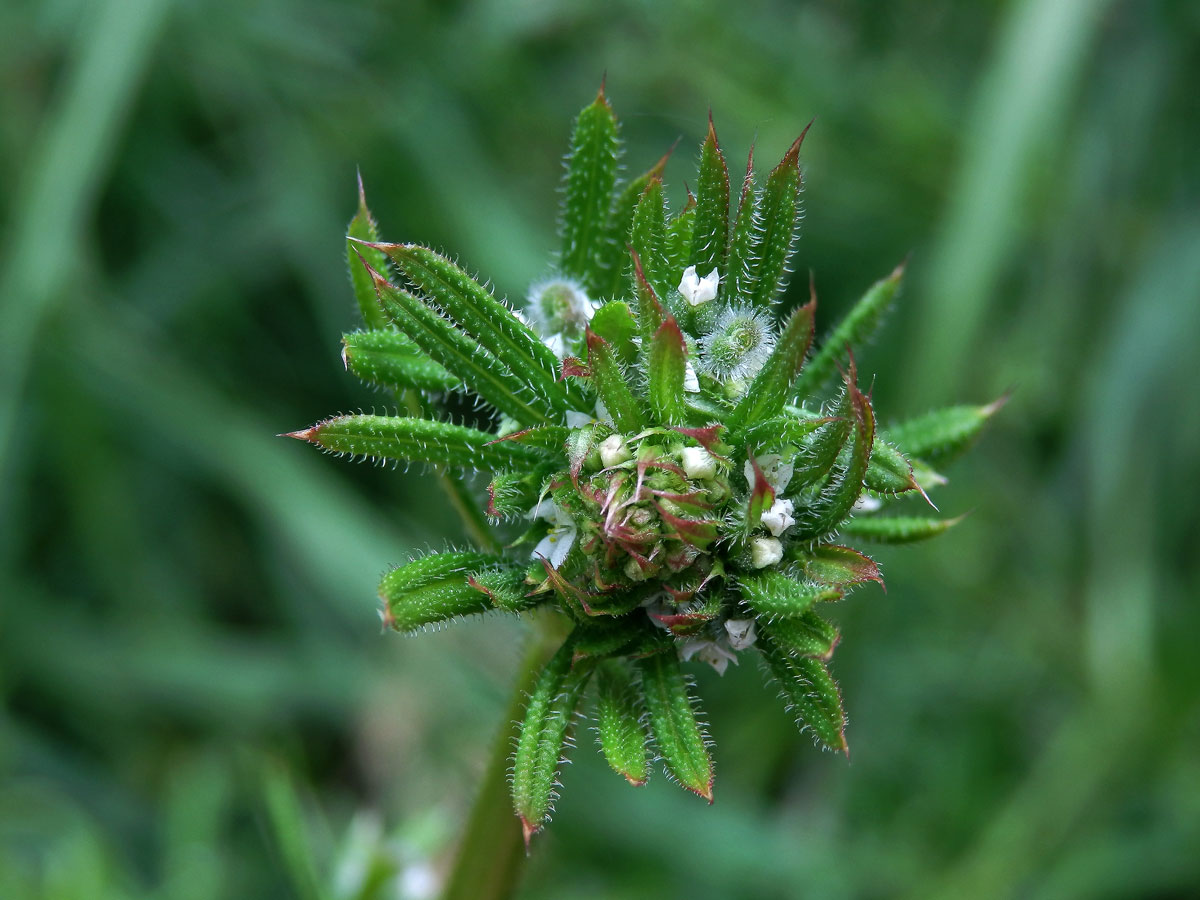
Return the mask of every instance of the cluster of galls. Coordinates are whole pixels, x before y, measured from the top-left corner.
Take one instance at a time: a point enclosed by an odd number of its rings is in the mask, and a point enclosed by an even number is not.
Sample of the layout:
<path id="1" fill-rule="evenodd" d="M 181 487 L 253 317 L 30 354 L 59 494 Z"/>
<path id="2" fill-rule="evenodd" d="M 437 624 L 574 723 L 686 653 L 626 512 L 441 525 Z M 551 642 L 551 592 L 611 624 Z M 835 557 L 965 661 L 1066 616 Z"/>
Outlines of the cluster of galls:
<path id="1" fill-rule="evenodd" d="M 619 144 L 615 117 L 602 92 L 577 120 L 565 185 L 559 272 L 530 289 L 524 310 L 513 311 L 451 260 L 416 244 L 381 244 L 363 199 L 348 236 L 351 278 L 368 329 L 345 336 L 346 367 L 369 383 L 393 390 L 410 416 L 336 416 L 294 435 L 338 454 L 433 464 L 460 502 L 465 489 L 454 469 L 491 471 L 487 509 L 494 522 L 522 523 L 524 532 L 503 549 L 428 554 L 387 573 L 380 587 L 385 623 L 403 632 L 486 610 L 558 609 L 570 626 L 569 635 L 540 673 L 530 693 L 513 761 L 511 792 L 527 838 L 547 821 L 556 794 L 558 766 L 588 689 L 601 750 L 613 769 L 634 784 L 644 784 L 655 757 L 682 786 L 712 800 L 712 756 L 682 664 L 695 657 L 721 671 L 743 651 L 758 652 L 801 726 L 827 747 L 845 751 L 843 702 L 827 664 L 841 635 L 819 610 L 865 581 L 882 582 L 873 560 L 842 542 L 850 538 L 898 543 L 933 537 L 957 522 L 928 515 L 876 515 L 905 493 L 920 496 L 945 480 L 935 469 L 966 446 L 999 405 L 949 407 L 880 432 L 870 399 L 859 387 L 851 349 L 867 338 L 898 291 L 900 269 L 873 285 L 811 356 L 816 300 L 777 316 L 799 220 L 799 138 L 761 183 L 749 161 L 740 194 L 731 197 L 728 169 L 710 120 L 694 194 L 677 214 L 669 214 L 661 180 L 666 158 L 628 184 L 617 183 Z M 436 419 L 436 396 L 447 391 L 470 391 L 497 412 L 491 431 Z"/>

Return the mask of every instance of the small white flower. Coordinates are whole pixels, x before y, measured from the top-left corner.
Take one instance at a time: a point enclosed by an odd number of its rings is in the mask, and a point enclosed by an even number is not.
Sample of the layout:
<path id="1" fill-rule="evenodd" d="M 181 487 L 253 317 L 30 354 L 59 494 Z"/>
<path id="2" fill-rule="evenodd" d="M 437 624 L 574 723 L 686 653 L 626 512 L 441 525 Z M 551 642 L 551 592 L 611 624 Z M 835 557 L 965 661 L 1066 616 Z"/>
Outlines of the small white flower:
<path id="1" fill-rule="evenodd" d="M 692 393 L 699 393 L 701 389 L 698 380 L 697 374 L 690 360 L 685 366 L 684 383 L 683 387 L 685 392 Z"/>
<path id="2" fill-rule="evenodd" d="M 715 641 L 704 639 L 690 639 L 682 644 L 679 648 L 679 655 L 685 661 L 689 660 L 694 656 L 701 661 L 710 664 L 719 675 L 723 675 L 729 662 L 738 663 L 736 655 Z"/>
<path id="3" fill-rule="evenodd" d="M 690 479 L 710 479 L 716 474 L 716 459 L 705 449 L 701 447 L 684 447 L 681 453 L 681 464 L 686 476 Z"/>
<path id="4" fill-rule="evenodd" d="M 538 503 L 527 515 L 530 519 L 540 518 L 554 524 L 531 553 L 531 558 L 541 558 L 549 562 L 554 569 L 559 568 L 565 560 L 577 536 L 577 526 L 571 517 L 549 498 L 542 498 Z"/>
<path id="5" fill-rule="evenodd" d="M 761 515 L 761 522 L 773 536 L 778 537 L 796 522 L 792 514 L 794 510 L 794 504 L 789 499 L 777 498 L 770 508 Z"/>
<path id="6" fill-rule="evenodd" d="M 719 285 L 720 277 L 716 267 L 704 278 L 698 277 L 695 266 L 686 267 L 678 288 L 679 293 L 686 299 L 690 306 L 695 307 L 710 301 L 716 298 Z"/>
<path id="7" fill-rule="evenodd" d="M 763 472 L 770 486 L 776 494 L 783 493 L 790 481 L 794 471 L 794 463 L 789 459 L 784 459 L 778 454 L 765 454 L 755 458 L 759 467 Z M 754 482 L 754 468 L 749 459 L 744 466 L 744 475 L 748 484 L 753 488 Z"/>
<path id="8" fill-rule="evenodd" d="M 783 550 L 781 542 L 777 538 L 760 536 L 752 539 L 750 543 L 752 565 L 756 568 L 763 568 L 775 565 L 783 559 Z"/>
<path id="9" fill-rule="evenodd" d="M 631 459 L 633 455 L 620 435 L 614 434 L 604 439 L 598 448 L 602 464 L 606 468 L 618 465 Z"/>
<path id="10" fill-rule="evenodd" d="M 755 621 L 751 619 L 727 619 L 724 624 L 732 649 L 736 651 L 747 649 L 755 643 L 756 639 Z"/>

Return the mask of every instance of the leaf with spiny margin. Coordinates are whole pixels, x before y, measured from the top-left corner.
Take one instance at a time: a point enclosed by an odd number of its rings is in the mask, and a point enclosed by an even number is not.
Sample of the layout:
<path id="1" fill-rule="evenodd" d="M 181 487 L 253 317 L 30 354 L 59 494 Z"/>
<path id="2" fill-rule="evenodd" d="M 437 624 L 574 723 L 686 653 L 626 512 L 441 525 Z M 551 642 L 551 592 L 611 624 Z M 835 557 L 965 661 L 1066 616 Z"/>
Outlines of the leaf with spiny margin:
<path id="1" fill-rule="evenodd" d="M 756 643 L 771 673 L 781 687 L 787 708 L 794 714 L 801 729 L 810 728 L 820 745 L 849 754 L 849 749 L 845 737 L 845 715 L 839 690 L 825 663 L 812 657 L 788 655 L 767 635 L 760 635 Z"/>
<path id="2" fill-rule="evenodd" d="M 737 406 L 727 418 L 726 424 L 734 433 L 744 426 L 775 416 L 782 411 L 790 395 L 792 385 L 804 362 L 805 356 L 812 339 L 816 304 L 814 299 L 791 314 L 772 352 Z"/>
<path id="3" fill-rule="evenodd" d="M 560 226 L 562 241 L 560 265 L 563 273 L 581 281 L 591 296 L 599 296 L 608 272 L 603 268 L 604 252 L 621 148 L 616 117 L 604 94 L 603 84 L 595 100 L 581 111 L 576 121 L 566 165 Z"/>
<path id="4" fill-rule="evenodd" d="M 634 340 L 638 333 L 638 324 L 628 304 L 622 301 L 610 301 L 596 311 L 589 324 L 593 331 L 612 344 L 623 364 L 632 365 L 636 362 L 638 350 Z"/>
<path id="5" fill-rule="evenodd" d="M 366 383 L 392 390 L 414 389 L 432 392 L 453 390 L 461 385 L 460 381 L 426 356 L 407 336 L 387 326 L 378 329 L 344 334 L 342 358 L 347 370 Z M 372 288 L 373 303 L 379 307 Z"/>
<path id="6" fill-rule="evenodd" d="M 687 201 L 683 209 L 677 216 L 670 218 L 666 225 L 664 254 L 666 262 L 666 271 L 673 277 L 681 277 L 690 257 L 697 214 L 697 206 L 695 198 L 689 193 Z M 677 281 L 668 287 L 677 287 Z"/>
<path id="7" fill-rule="evenodd" d="M 685 421 L 686 411 L 684 385 L 687 357 L 685 340 L 675 319 L 667 318 L 656 332 L 651 343 L 648 362 L 647 397 L 651 413 L 656 422 L 663 424 L 681 424 Z"/>
<path id="8" fill-rule="evenodd" d="M 864 480 L 865 485 L 869 490 L 883 494 L 895 494 L 917 489 L 918 485 L 914 478 L 911 462 L 894 446 L 888 442 L 877 438 L 874 444 L 871 457 Z"/>
<path id="9" fill-rule="evenodd" d="M 963 452 L 977 436 L 987 422 L 1007 401 L 1006 395 L 993 402 L 982 406 L 963 405 L 944 408 L 909 420 L 888 430 L 887 436 L 911 455 L 932 462 L 945 462 Z"/>
<path id="10" fill-rule="evenodd" d="M 861 346 L 875 331 L 899 290 L 905 267 L 902 262 L 888 277 L 873 284 L 826 339 L 808 364 L 795 385 L 794 396 L 802 400 L 822 391 L 835 374 L 839 361 L 845 353 Z"/>
<path id="11" fill-rule="evenodd" d="M 827 418 L 825 424 L 819 425 L 812 439 L 804 444 L 802 452 L 796 458 L 793 476 L 789 484 L 789 493 L 794 493 L 801 487 L 819 480 L 829 472 L 848 441 L 852 429 L 853 415 L 850 394 L 848 390 L 840 396 L 836 416 Z"/>
<path id="12" fill-rule="evenodd" d="M 648 365 L 648 355 L 655 334 L 669 315 L 664 308 L 656 291 L 646 277 L 640 256 L 635 249 L 630 249 L 634 274 L 634 286 L 638 305 L 637 323 L 641 340 L 641 349 L 643 357 L 643 371 Z"/>
<path id="13" fill-rule="evenodd" d="M 496 472 L 488 487 L 489 498 L 486 511 L 489 516 L 499 519 L 525 515 L 538 501 L 547 478 L 554 472 L 555 466 L 538 466 L 531 471 L 527 468 L 514 471 Z"/>
<path id="14" fill-rule="evenodd" d="M 644 426 L 642 412 L 629 386 L 611 345 L 589 328 L 586 335 L 590 380 L 611 416 L 618 431 L 627 434 L 637 434 Z"/>
<path id="15" fill-rule="evenodd" d="M 711 802 L 713 798 L 713 769 L 705 737 L 697 720 L 678 657 L 675 652 L 663 652 L 642 659 L 638 662 L 651 731 L 667 770 L 684 787 Z"/>
<path id="16" fill-rule="evenodd" d="M 639 257 L 644 278 L 657 296 L 675 314 L 679 313 L 669 291 L 679 283 L 672 284 L 673 274 L 666 257 L 665 219 L 666 211 L 661 179 L 652 179 L 639 201 L 631 228 L 629 241 L 630 247 Z"/>
<path id="17" fill-rule="evenodd" d="M 576 630 L 575 659 L 587 657 L 603 658 L 627 651 L 634 642 L 640 643 L 644 638 L 646 633 L 643 623 L 633 620 L 629 617 L 619 617 L 612 619 L 594 619 L 588 622 L 586 627 L 581 627 Z"/>
<path id="18" fill-rule="evenodd" d="M 559 413 L 575 408 L 564 384 L 558 381 L 559 360 L 552 350 L 510 309 L 454 262 L 428 248 L 415 244 L 376 244 L 377 248 L 386 253 L 420 291 L 440 309 L 442 313 L 504 364 L 512 381 L 529 391 L 551 409 Z"/>
<path id="19" fill-rule="evenodd" d="M 792 145 L 778 165 L 768 176 L 761 195 L 761 210 L 756 219 L 756 231 L 752 255 L 757 260 L 748 299 L 752 305 L 764 309 L 769 308 L 785 287 L 789 263 L 796 240 L 800 207 L 799 196 L 801 180 L 799 165 L 799 151 L 811 122 Z"/>
<path id="20" fill-rule="evenodd" d="M 759 452 L 775 450 L 788 446 L 802 446 L 812 434 L 824 425 L 832 421 L 830 417 L 819 417 L 800 419 L 785 413 L 748 426 L 742 438 L 745 445 L 755 447 Z"/>
<path id="21" fill-rule="evenodd" d="M 469 551 L 432 554 L 390 570 L 381 580 L 378 593 L 384 604 L 384 624 L 398 631 L 410 631 L 425 625 L 487 610 L 492 607 L 487 598 L 469 584 L 470 577 L 504 564 L 502 558 L 493 555 Z"/>
<path id="22" fill-rule="evenodd" d="M 568 637 L 540 673 L 530 694 L 522 722 L 513 759 L 512 794 L 516 814 L 520 817 L 527 846 L 533 834 L 540 830 L 549 817 L 554 797 L 554 786 L 567 735 L 580 694 L 593 668 L 587 664 L 572 672 L 573 640 Z"/>
<path id="23" fill-rule="evenodd" d="M 562 425 L 547 424 L 532 426 L 494 439 L 493 443 L 513 442 L 525 446 L 538 448 L 556 456 L 565 452 L 565 445 L 570 433 L 570 428 Z"/>
<path id="24" fill-rule="evenodd" d="M 844 523 L 839 530 L 842 534 L 860 539 L 889 544 L 900 544 L 917 542 L 938 536 L 961 521 L 963 516 L 947 519 L 927 517 L 880 517 L 856 517 Z"/>
<path id="25" fill-rule="evenodd" d="M 854 419 L 852 440 L 845 454 L 846 460 L 840 472 L 831 477 L 830 482 L 799 525 L 799 534 L 822 535 L 832 531 L 848 517 L 864 489 L 864 480 L 875 436 L 875 416 L 869 400 L 854 384 L 854 370 L 852 365 L 847 383 Z"/>
<path id="26" fill-rule="evenodd" d="M 802 581 L 777 572 L 770 572 L 765 574 L 746 577 L 740 580 L 740 590 L 746 605 L 758 616 L 770 620 L 798 617 L 807 613 L 814 603 L 836 601 L 843 596 L 843 591 L 828 585 Z"/>
<path id="27" fill-rule="evenodd" d="M 756 239 L 762 228 L 761 217 L 761 195 L 754 187 L 753 150 L 751 146 L 735 219 L 729 242 L 725 276 L 721 282 L 720 295 L 726 305 L 733 305 L 740 302 L 749 303 L 758 260 Z"/>
<path id="28" fill-rule="evenodd" d="M 725 158 L 719 146 L 710 113 L 708 132 L 702 145 L 697 180 L 696 213 L 689 264 L 694 265 L 699 276 L 704 277 L 714 268 L 723 270 L 728 238 L 730 182 Z"/>
<path id="29" fill-rule="evenodd" d="M 530 596 L 525 580 L 525 569 L 518 567 L 501 568 L 480 572 L 468 579 L 468 583 L 487 598 L 495 608 L 509 612 L 519 612 L 538 604 L 543 598 Z"/>
<path id="30" fill-rule="evenodd" d="M 369 274 L 365 271 L 358 259 L 360 252 L 371 267 L 378 271 L 386 272 L 387 258 L 381 251 L 363 247 L 357 242 L 374 242 L 379 240 L 377 225 L 367 206 L 361 175 L 358 179 L 358 211 L 347 227 L 347 257 L 349 273 L 355 298 L 365 324 L 371 329 L 383 329 L 388 323 L 377 301 L 373 282 Z"/>
<path id="31" fill-rule="evenodd" d="M 530 403 L 515 389 L 503 364 L 477 343 L 411 293 L 390 283 L 363 260 L 363 264 L 373 279 L 380 304 L 390 321 L 417 344 L 421 350 L 498 410 L 527 425 L 542 423 L 554 412 L 541 402 Z"/>
<path id="32" fill-rule="evenodd" d="M 790 654 L 798 656 L 810 656 L 825 660 L 830 658 L 841 636 L 837 628 L 811 610 L 799 616 L 777 619 L 763 626 L 779 648 Z"/>
<path id="33" fill-rule="evenodd" d="M 606 273 L 601 287 L 593 299 L 613 298 L 622 294 L 622 280 L 627 268 L 627 249 L 635 211 L 639 200 L 650 182 L 656 178 L 660 181 L 672 151 L 668 151 L 652 168 L 623 187 L 615 197 L 608 221 L 605 238 L 601 253 L 600 263 Z"/>
<path id="34" fill-rule="evenodd" d="M 622 661 L 612 660 L 599 667 L 597 679 L 597 733 L 602 753 L 612 769 L 634 786 L 643 786 L 648 779 L 650 770 L 646 734 L 643 727 L 636 693 L 628 669 Z"/>
<path id="35" fill-rule="evenodd" d="M 877 565 L 871 558 L 852 548 L 831 544 L 820 545 L 805 553 L 796 554 L 796 558 L 804 567 L 805 575 L 817 583 L 845 588 L 873 580 L 882 586 L 884 582 Z"/>
<path id="36" fill-rule="evenodd" d="M 286 436 L 310 442 L 331 452 L 384 460 L 438 464 L 492 471 L 519 467 L 530 468 L 547 459 L 541 452 L 512 443 L 496 444 L 492 435 L 472 428 L 418 418 L 369 415 L 349 415 L 327 419 L 306 430 L 291 433 Z"/>

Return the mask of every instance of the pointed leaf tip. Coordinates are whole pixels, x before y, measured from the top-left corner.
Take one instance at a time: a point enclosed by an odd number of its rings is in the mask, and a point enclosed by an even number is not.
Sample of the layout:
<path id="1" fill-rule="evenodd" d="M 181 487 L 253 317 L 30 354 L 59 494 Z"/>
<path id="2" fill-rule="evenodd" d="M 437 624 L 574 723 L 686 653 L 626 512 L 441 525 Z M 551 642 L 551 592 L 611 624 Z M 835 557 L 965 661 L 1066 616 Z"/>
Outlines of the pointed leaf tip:
<path id="1" fill-rule="evenodd" d="M 307 429 L 286 433 L 275 435 L 279 437 L 286 437 L 309 442 L 314 441 L 314 434 L 319 426 L 313 426 Z"/>

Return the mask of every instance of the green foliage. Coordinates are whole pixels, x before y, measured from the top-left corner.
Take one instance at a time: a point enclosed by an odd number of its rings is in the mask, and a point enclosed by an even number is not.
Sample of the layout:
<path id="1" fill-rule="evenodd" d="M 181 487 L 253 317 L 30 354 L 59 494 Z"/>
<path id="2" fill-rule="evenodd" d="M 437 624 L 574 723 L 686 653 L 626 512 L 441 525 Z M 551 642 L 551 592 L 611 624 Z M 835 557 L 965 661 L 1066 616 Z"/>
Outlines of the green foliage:
<path id="1" fill-rule="evenodd" d="M 638 693 L 635 691 L 629 671 L 619 661 L 613 660 L 600 667 L 597 678 L 596 727 L 602 753 L 614 771 L 635 786 L 644 785 L 649 777 L 649 760 L 647 752 L 647 738 L 641 720 L 642 712 L 638 704 Z"/>

